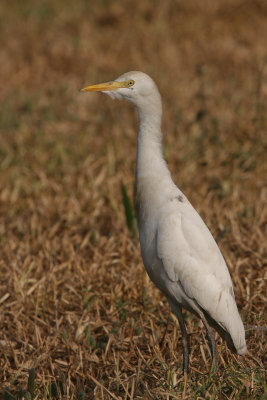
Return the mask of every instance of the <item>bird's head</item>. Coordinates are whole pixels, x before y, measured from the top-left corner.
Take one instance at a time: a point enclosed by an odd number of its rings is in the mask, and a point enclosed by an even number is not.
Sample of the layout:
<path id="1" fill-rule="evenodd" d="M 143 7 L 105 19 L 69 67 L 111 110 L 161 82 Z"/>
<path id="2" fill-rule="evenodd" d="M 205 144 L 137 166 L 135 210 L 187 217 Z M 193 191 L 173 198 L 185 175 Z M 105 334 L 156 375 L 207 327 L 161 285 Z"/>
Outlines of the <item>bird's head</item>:
<path id="1" fill-rule="evenodd" d="M 88 86 L 80 90 L 84 92 L 91 91 L 100 91 L 107 94 L 112 98 L 120 99 L 124 99 L 129 101 L 135 104 L 138 108 L 143 106 L 149 102 L 153 102 L 153 99 L 160 98 L 160 96 L 156 85 L 152 79 L 146 74 L 142 72 L 138 71 L 133 71 L 125 73 L 113 81 Z"/>

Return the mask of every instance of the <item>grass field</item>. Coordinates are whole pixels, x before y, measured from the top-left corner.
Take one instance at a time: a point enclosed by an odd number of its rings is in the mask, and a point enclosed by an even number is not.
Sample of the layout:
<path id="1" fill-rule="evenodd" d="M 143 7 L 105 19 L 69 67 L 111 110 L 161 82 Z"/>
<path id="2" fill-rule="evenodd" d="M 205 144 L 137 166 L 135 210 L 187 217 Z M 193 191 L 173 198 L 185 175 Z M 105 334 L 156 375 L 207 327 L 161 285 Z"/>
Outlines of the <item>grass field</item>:
<path id="1" fill-rule="evenodd" d="M 188 1 L 168 0 L 119 1 L 103 0 L 39 0 L 2 0 L 0 4 L 0 128 L 1 132 L 0 159 L 0 398 L 75 399 L 267 399 L 266 376 L 266 310 L 266 203 L 267 61 L 267 3 L 260 0 Z M 225 257 L 233 280 L 237 303 L 245 325 L 249 354 L 243 357 L 232 354 L 218 336 L 219 372 L 216 377 L 211 371 L 211 362 L 204 327 L 194 316 L 184 313 L 191 340 L 191 373 L 185 388 L 182 373 L 182 347 L 179 327 L 163 296 L 148 279 L 142 263 L 137 235 L 127 228 L 122 191 L 122 184 L 132 204 L 134 182 L 137 117 L 131 104 L 113 101 L 101 94 L 86 94 L 78 92 L 84 85 L 113 79 L 129 70 L 141 70 L 151 75 L 160 87 L 164 106 L 164 153 L 175 181 L 191 201 L 212 231 Z"/>

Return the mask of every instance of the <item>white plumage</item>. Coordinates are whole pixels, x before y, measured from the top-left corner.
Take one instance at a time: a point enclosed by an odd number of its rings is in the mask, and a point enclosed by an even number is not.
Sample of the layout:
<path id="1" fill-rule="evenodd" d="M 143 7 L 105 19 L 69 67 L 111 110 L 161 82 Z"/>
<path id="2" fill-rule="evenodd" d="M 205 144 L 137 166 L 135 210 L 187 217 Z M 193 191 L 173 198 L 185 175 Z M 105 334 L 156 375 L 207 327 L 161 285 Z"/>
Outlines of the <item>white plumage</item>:
<path id="1" fill-rule="evenodd" d="M 229 345 L 236 350 L 239 355 L 247 352 L 244 328 L 235 301 L 232 282 L 224 259 L 216 243 L 204 222 L 185 196 L 173 182 L 162 152 L 162 135 L 161 128 L 162 110 L 161 97 L 154 81 L 147 75 L 141 72 L 133 71 L 122 75 L 114 81 L 96 85 L 88 86 L 81 91 L 101 91 L 109 95 L 113 98 L 123 98 L 134 103 L 138 110 L 139 120 L 136 166 L 136 201 L 141 250 L 143 261 L 148 274 L 156 286 L 165 294 L 173 312 L 177 317 L 182 331 L 184 360 L 183 365 L 184 372 L 188 372 L 189 360 L 189 342 L 181 311 L 182 307 L 198 315 L 202 320 L 207 330 L 211 346 L 211 352 L 215 369 L 217 361 L 213 327 L 226 339 Z"/>

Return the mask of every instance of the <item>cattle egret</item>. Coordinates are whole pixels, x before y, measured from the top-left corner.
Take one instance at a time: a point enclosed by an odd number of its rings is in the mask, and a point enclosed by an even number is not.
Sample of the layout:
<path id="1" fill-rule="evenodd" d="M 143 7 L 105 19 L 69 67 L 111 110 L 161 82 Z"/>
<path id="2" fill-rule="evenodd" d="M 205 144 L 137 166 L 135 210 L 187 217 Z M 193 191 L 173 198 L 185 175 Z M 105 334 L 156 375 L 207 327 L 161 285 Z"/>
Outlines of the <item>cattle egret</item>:
<path id="1" fill-rule="evenodd" d="M 183 354 L 183 372 L 187 374 L 189 367 L 189 340 L 181 309 L 186 309 L 200 317 L 206 329 L 209 340 L 214 371 L 217 367 L 217 359 L 214 332 L 214 327 L 227 342 L 233 350 L 242 355 L 247 352 L 244 327 L 236 305 L 232 283 L 229 272 L 223 257 L 213 237 L 204 222 L 185 196 L 173 182 L 162 152 L 162 133 L 161 129 L 162 111 L 161 97 L 155 82 L 143 72 L 133 71 L 124 74 L 113 81 L 85 87 L 81 91 L 100 91 L 107 94 L 112 98 L 128 100 L 136 106 L 139 118 L 136 164 L 136 203 L 141 250 L 142 257 L 147 273 L 156 286 L 165 294 L 172 311 L 178 319 L 182 334 Z"/>

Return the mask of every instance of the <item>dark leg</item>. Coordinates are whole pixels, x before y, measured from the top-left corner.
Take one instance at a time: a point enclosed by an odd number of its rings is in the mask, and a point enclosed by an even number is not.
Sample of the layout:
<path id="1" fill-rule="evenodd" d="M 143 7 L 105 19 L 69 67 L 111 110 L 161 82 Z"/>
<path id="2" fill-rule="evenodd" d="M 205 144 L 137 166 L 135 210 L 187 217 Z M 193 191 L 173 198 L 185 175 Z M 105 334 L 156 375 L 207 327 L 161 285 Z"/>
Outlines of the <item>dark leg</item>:
<path id="1" fill-rule="evenodd" d="M 216 372 L 217 370 L 217 357 L 216 346 L 214 330 L 209 324 L 201 308 L 199 306 L 198 309 L 198 313 L 206 329 L 208 338 L 209 340 L 210 347 L 212 360 L 213 364 L 213 371 Z"/>
<path id="2" fill-rule="evenodd" d="M 184 323 L 182 314 L 181 309 L 177 302 L 174 306 L 174 304 L 171 300 L 167 299 L 171 307 L 173 312 L 176 316 L 178 320 L 180 327 L 182 335 L 183 355 L 183 374 L 187 374 L 189 370 L 189 339 L 186 328 Z"/>
<path id="3" fill-rule="evenodd" d="M 188 373 L 189 369 L 189 340 L 187 332 L 183 319 L 182 313 L 180 308 L 178 306 L 176 310 L 176 315 L 178 319 L 182 335 L 183 353 L 183 373 L 186 374 Z"/>
<path id="4" fill-rule="evenodd" d="M 211 351 L 211 355 L 213 364 L 213 371 L 216 372 L 217 370 L 217 355 L 216 346 L 215 337 L 215 333 L 213 328 L 209 326 L 209 330 L 206 326 L 207 333 L 209 338 L 210 347 Z"/>

